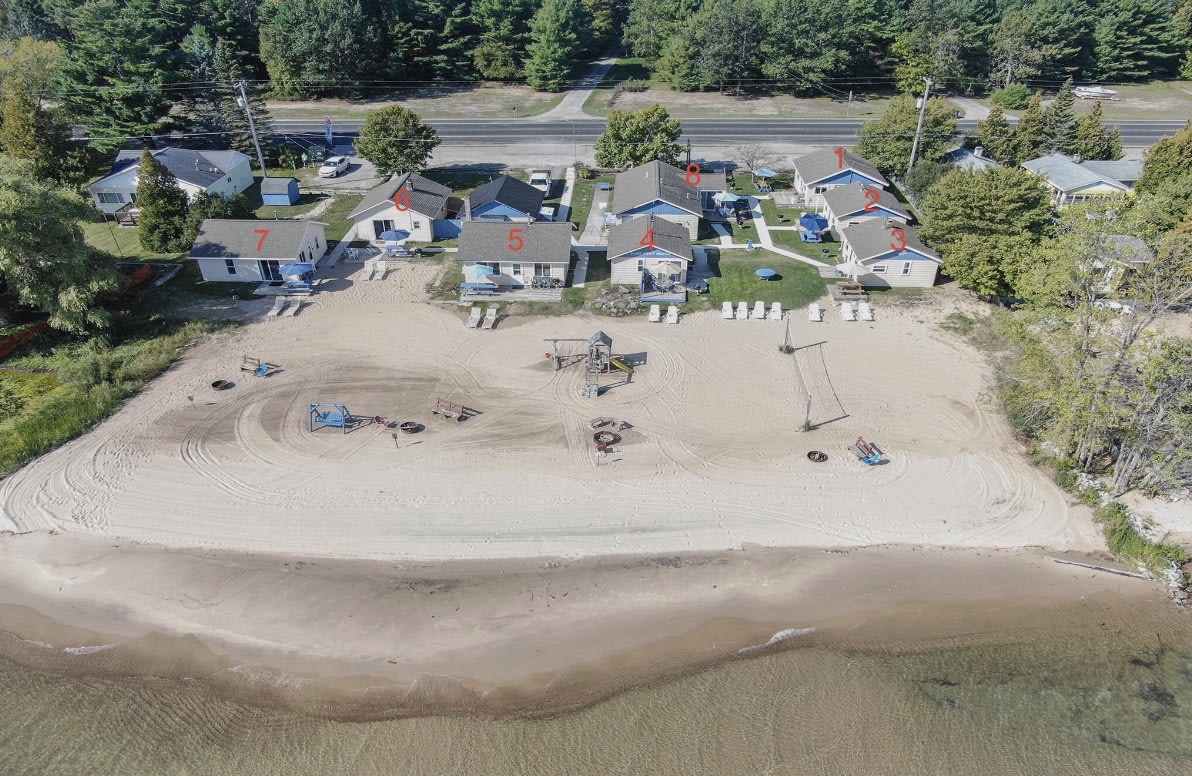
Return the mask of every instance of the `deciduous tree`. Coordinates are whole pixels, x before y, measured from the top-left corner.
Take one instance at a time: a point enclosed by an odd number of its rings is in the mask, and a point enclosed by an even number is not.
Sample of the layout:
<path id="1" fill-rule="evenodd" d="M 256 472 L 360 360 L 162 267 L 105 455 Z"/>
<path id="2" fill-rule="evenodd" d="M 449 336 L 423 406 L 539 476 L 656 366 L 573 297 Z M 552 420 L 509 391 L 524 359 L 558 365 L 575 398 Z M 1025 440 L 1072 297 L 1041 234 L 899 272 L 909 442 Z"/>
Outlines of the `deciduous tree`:
<path id="1" fill-rule="evenodd" d="M 672 164 L 676 163 L 680 149 L 677 141 L 681 134 L 681 123 L 677 120 L 671 120 L 666 110 L 660 105 L 653 105 L 634 112 L 615 110 L 609 112 L 606 131 L 597 139 L 595 161 L 600 166 L 608 168 L 627 168 L 657 159 Z"/>
<path id="2" fill-rule="evenodd" d="M 883 116 L 865 123 L 859 133 L 860 139 L 856 147 L 857 153 L 873 162 L 885 174 L 905 174 L 909 164 L 919 113 L 915 99 L 907 94 L 893 100 Z M 943 98 L 930 98 L 927 106 L 918 158 L 936 161 L 951 145 L 957 129 L 954 106 Z"/>
<path id="3" fill-rule="evenodd" d="M 402 106 L 389 106 L 369 115 L 362 126 L 356 145 L 358 152 L 376 166 L 378 173 L 382 175 L 418 171 L 424 169 L 434 150 L 441 142 L 435 130 L 423 122 L 418 114 Z"/>
<path id="4" fill-rule="evenodd" d="M 1027 109 L 1021 117 L 1015 129 L 1013 158 L 1020 163 L 1026 161 L 1037 158 L 1047 153 L 1050 145 L 1050 138 L 1048 134 L 1042 104 L 1042 94 L 1037 92 L 1032 97 Z"/>
<path id="5" fill-rule="evenodd" d="M 1141 193 L 1157 190 L 1162 183 L 1185 176 L 1192 167 L 1192 126 L 1184 128 L 1174 135 L 1161 139 L 1147 150 L 1142 175 L 1134 188 Z"/>

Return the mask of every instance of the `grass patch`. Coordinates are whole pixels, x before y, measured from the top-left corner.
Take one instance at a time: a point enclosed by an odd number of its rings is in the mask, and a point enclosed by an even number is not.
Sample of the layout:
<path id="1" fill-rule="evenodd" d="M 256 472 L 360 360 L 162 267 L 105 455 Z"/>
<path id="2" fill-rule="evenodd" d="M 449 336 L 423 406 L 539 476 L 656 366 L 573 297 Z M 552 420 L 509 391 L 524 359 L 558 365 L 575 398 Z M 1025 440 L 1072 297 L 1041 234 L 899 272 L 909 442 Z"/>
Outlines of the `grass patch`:
<path id="1" fill-rule="evenodd" d="M 970 336 L 974 330 L 976 323 L 975 319 L 969 316 L 959 312 L 953 312 L 948 315 L 939 325 L 941 329 L 963 336 Z"/>
<path id="2" fill-rule="evenodd" d="M 164 254 L 151 251 L 143 247 L 139 239 L 139 231 L 137 227 L 120 227 L 109 221 L 105 222 L 101 220 L 94 222 L 85 222 L 81 224 L 84 234 L 85 242 L 92 247 L 118 258 L 161 261 L 178 259 L 182 254 Z"/>
<path id="3" fill-rule="evenodd" d="M 804 243 L 799 236 L 799 232 L 795 230 L 770 230 L 770 236 L 774 245 L 825 264 L 835 264 L 839 262 L 840 244 L 833 241 L 826 241 L 818 244 L 810 243 Z M 824 254 L 824 249 L 828 250 L 828 254 Z"/>
<path id="4" fill-rule="evenodd" d="M 342 195 L 336 197 L 332 205 L 315 220 L 328 224 L 324 233 L 329 243 L 328 250 L 332 247 L 330 243 L 340 241 L 355 223 L 348 217 L 362 200 L 363 195 Z"/>
<path id="5" fill-rule="evenodd" d="M 182 269 L 161 289 L 170 295 L 178 294 L 207 299 L 228 299 L 233 289 L 241 299 L 256 299 L 255 290 L 261 285 L 261 281 L 243 282 L 210 281 L 203 278 L 197 262 L 188 260 L 184 262 Z"/>
<path id="6" fill-rule="evenodd" d="M 688 309 L 719 309 L 725 301 L 735 304 L 745 300 L 751 307 L 759 299 L 768 306 L 774 302 L 780 302 L 785 310 L 803 308 L 825 294 L 827 285 L 814 268 L 804 263 L 762 250 L 751 252 L 737 249 L 727 250 L 707 248 L 708 264 L 713 276 L 708 280 L 709 293 L 698 296 L 689 296 Z M 753 272 L 762 267 L 772 268 L 778 273 L 777 280 L 761 281 Z"/>
<path id="7" fill-rule="evenodd" d="M 446 186 L 452 190 L 452 196 L 463 197 L 482 185 L 489 182 L 502 175 L 507 175 L 524 182 L 528 181 L 528 171 L 519 168 L 509 169 L 500 167 L 479 165 L 474 167 L 431 168 L 420 173 L 425 177 Z"/>
<path id="8" fill-rule="evenodd" d="M 1188 553 L 1181 547 L 1175 545 L 1154 542 L 1139 533 L 1132 522 L 1125 507 L 1116 501 L 1097 507 L 1095 517 L 1102 528 L 1110 551 L 1120 559 L 1140 565 L 1157 575 L 1165 575 L 1170 572 L 1171 565 L 1182 566 L 1189 561 Z"/>
<path id="9" fill-rule="evenodd" d="M 157 330 L 128 340 L 116 346 L 107 347 L 100 338 L 86 343 L 59 346 L 51 351 L 10 360 L 12 366 L 50 371 L 25 378 L 15 378 L 7 371 L 0 375 L 0 385 L 7 386 L 10 394 L 20 390 L 29 392 L 28 380 L 35 378 L 46 390 L 24 400 L 17 413 L 7 415 L 0 422 L 0 475 L 7 475 L 34 458 L 80 435 L 119 408 L 122 402 L 171 365 L 184 350 L 213 331 L 214 325 L 207 322 L 193 322 L 182 325 L 158 324 Z"/>
<path id="10" fill-rule="evenodd" d="M 578 226 L 578 231 L 582 233 L 587 223 L 591 210 L 597 183 L 614 183 L 615 178 L 611 175 L 604 175 L 589 179 L 577 178 L 573 188 L 569 220 Z"/>

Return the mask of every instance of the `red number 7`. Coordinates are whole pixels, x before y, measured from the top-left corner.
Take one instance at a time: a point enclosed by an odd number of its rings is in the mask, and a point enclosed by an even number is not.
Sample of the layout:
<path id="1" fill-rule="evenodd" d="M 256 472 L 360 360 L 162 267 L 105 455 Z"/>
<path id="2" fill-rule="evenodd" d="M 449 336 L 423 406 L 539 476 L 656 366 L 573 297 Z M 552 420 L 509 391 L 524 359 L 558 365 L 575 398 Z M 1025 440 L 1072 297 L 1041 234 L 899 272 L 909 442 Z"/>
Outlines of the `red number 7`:
<path id="1" fill-rule="evenodd" d="M 252 233 L 259 235 L 256 247 L 257 252 L 261 251 L 264 243 L 270 232 L 270 229 L 258 228 L 254 228 Z"/>

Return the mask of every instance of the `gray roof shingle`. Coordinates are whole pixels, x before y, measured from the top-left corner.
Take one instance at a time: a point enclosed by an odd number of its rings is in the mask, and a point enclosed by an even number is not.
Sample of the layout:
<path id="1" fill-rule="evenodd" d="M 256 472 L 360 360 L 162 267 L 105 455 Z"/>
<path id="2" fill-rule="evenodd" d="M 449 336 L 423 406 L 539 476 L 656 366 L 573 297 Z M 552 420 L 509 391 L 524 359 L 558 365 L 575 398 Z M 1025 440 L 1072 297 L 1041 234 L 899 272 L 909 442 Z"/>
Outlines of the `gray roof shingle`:
<path id="1" fill-rule="evenodd" d="M 870 201 L 869 196 L 865 192 L 867 187 L 859 183 L 848 184 L 848 185 L 831 188 L 823 194 L 825 204 L 837 218 L 863 211 Z M 911 216 L 902 203 L 888 190 L 875 187 L 867 188 L 880 194 L 874 204 L 909 220 Z"/>
<path id="2" fill-rule="evenodd" d="M 400 188 L 405 187 L 410 191 L 409 207 L 411 211 L 429 217 L 436 216 L 452 192 L 448 187 L 414 173 L 393 176 L 388 180 L 366 193 L 349 218 L 355 220 L 378 208 L 392 204 L 394 196 Z"/>
<path id="3" fill-rule="evenodd" d="M 456 259 L 462 261 L 555 262 L 570 261 L 572 225 L 568 222 L 539 222 L 522 224 L 486 221 L 463 221 Z M 525 243 L 520 250 L 515 251 L 509 246 L 517 244 L 517 236 Z"/>
<path id="4" fill-rule="evenodd" d="M 699 186 L 689 186 L 686 181 L 687 172 L 656 160 L 616 174 L 612 207 L 612 212 L 619 214 L 658 200 L 697 215 L 702 215 L 701 191 L 725 191 L 727 186 L 724 172 L 700 172 Z"/>
<path id="5" fill-rule="evenodd" d="M 939 255 L 921 242 L 918 238 L 913 227 L 903 226 L 900 222 L 874 218 L 845 228 L 840 231 L 840 239 L 851 246 L 858 262 L 864 262 L 892 252 L 896 239 L 893 232 L 893 228 L 902 228 L 906 247 L 936 261 L 940 260 Z"/>
<path id="6" fill-rule="evenodd" d="M 1021 166 L 1033 173 L 1045 178 L 1051 185 L 1062 191 L 1071 191 L 1103 183 L 1129 191 L 1142 172 L 1142 161 L 1085 161 L 1078 163 L 1066 155 L 1055 153 L 1050 155 L 1023 162 Z"/>
<path id="7" fill-rule="evenodd" d="M 492 202 L 497 202 L 533 217 L 538 216 L 544 196 L 543 192 L 530 186 L 529 184 L 507 175 L 502 175 L 474 190 L 466 199 L 469 208 L 473 210 Z"/>
<path id="8" fill-rule="evenodd" d="M 237 151 L 202 151 L 169 147 L 152 151 L 153 157 L 158 161 L 178 179 L 204 189 L 226 176 L 229 170 L 248 157 Z M 134 167 L 138 167 L 142 150 L 123 150 L 118 152 L 116 159 L 106 178 Z"/>
<path id="9" fill-rule="evenodd" d="M 688 262 L 692 261 L 692 254 L 689 231 L 686 227 L 656 216 L 631 218 L 609 228 L 608 257 L 610 261 L 644 247 L 642 243 L 648 229 L 653 229 L 653 242 L 654 246 Z"/>
<path id="10" fill-rule="evenodd" d="M 794 161 L 794 167 L 805 184 L 809 185 L 832 177 L 845 170 L 851 170 L 875 181 L 884 187 L 889 187 L 889 182 L 871 162 L 845 149 L 842 168 L 834 148 L 827 148 L 802 156 Z"/>
<path id="11" fill-rule="evenodd" d="M 296 258 L 303 247 L 303 241 L 309 227 L 313 225 L 325 227 L 325 223 L 312 221 L 208 219 L 202 222 L 198 234 L 189 254 L 189 258 L 234 258 L 291 260 Z M 269 230 L 262 240 L 262 232 L 253 230 Z"/>

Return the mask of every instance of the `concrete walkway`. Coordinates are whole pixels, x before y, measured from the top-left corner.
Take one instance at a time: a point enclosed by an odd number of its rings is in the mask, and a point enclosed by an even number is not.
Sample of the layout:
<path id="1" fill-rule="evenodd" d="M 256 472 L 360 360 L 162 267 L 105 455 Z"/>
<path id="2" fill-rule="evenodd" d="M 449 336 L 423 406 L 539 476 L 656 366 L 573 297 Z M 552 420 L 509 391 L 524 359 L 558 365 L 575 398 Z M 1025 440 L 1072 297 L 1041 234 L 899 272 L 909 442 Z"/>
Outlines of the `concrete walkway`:
<path id="1" fill-rule="evenodd" d="M 760 207 L 760 197 L 750 197 L 752 219 L 757 236 L 754 245 L 781 256 L 796 260 L 818 268 L 829 268 L 833 266 L 775 245 L 770 232 L 771 228 L 778 230 L 790 230 L 796 227 L 770 227 L 766 222 Z M 747 249 L 749 244 L 734 243 L 731 235 L 722 224 L 714 223 L 712 227 L 720 237 L 720 247 L 725 248 Z"/>
<path id="2" fill-rule="evenodd" d="M 584 76 L 568 91 L 558 105 L 546 112 L 527 120 L 534 121 L 592 118 L 583 111 L 583 105 L 595 89 L 603 80 L 619 57 L 611 53 L 594 63 Z"/>

